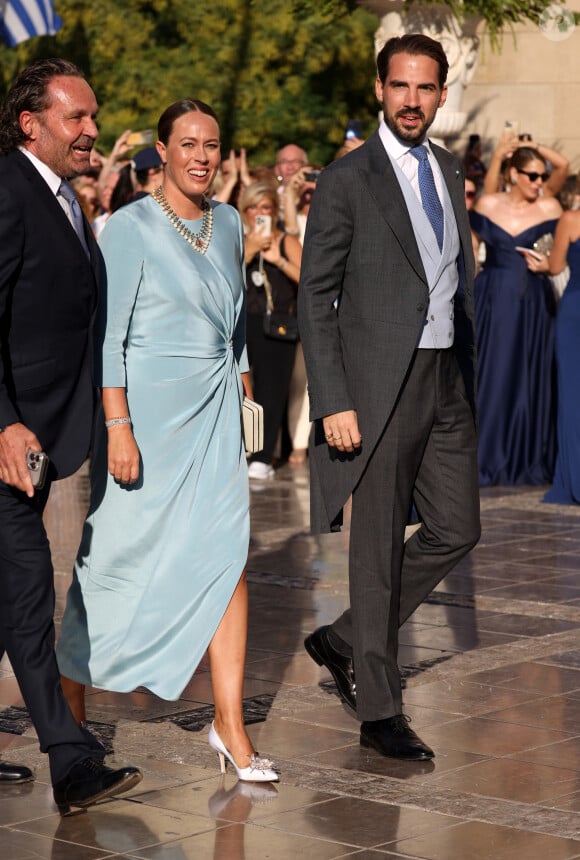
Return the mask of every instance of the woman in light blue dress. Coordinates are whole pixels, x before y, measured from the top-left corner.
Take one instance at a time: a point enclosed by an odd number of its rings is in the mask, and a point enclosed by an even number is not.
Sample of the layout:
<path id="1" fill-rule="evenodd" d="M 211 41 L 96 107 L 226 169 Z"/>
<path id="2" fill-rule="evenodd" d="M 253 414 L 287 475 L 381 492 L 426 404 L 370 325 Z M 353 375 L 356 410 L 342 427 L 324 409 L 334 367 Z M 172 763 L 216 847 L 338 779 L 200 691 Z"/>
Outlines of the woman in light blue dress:
<path id="1" fill-rule="evenodd" d="M 101 237 L 107 272 L 107 291 L 103 300 L 102 395 L 104 418 L 96 429 L 91 485 L 91 501 L 63 619 L 58 655 L 64 691 L 77 720 L 85 720 L 84 684 L 127 693 L 142 685 L 165 699 L 177 700 L 208 648 L 215 705 L 215 719 L 209 739 L 223 766 L 228 757 L 242 780 L 272 781 L 278 778 L 267 760 L 258 758 L 243 725 L 242 693 L 247 631 L 247 589 L 244 572 L 249 540 L 249 500 L 247 468 L 241 430 L 242 378 L 247 371 L 244 324 L 243 232 L 238 212 L 226 204 L 210 203 L 206 198 L 220 163 L 219 127 L 212 108 L 192 99 L 171 105 L 159 119 L 157 148 L 164 162 L 163 184 L 153 195 L 127 205 L 112 216 Z"/>

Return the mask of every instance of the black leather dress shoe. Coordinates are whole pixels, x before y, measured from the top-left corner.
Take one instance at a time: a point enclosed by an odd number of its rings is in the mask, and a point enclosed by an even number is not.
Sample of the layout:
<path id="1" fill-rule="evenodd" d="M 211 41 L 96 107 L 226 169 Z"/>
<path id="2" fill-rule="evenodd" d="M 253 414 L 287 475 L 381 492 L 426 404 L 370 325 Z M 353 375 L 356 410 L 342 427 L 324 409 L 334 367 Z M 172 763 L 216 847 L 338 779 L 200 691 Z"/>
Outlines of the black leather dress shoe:
<path id="1" fill-rule="evenodd" d="M 31 781 L 34 777 L 32 771 L 28 768 L 24 766 L 9 764 L 0 761 L 0 782 L 8 784 L 18 784 Z"/>
<path id="2" fill-rule="evenodd" d="M 54 799 L 62 816 L 73 814 L 71 807 L 85 808 L 94 804 L 100 800 L 120 794 L 128 790 L 140 782 L 142 778 L 141 772 L 136 767 L 126 767 L 116 770 L 107 767 L 100 762 L 88 757 L 75 765 L 64 778 L 53 786 Z"/>
<path id="3" fill-rule="evenodd" d="M 304 644 L 308 653 L 319 666 L 324 665 L 330 672 L 336 684 L 339 695 L 346 704 L 356 711 L 356 689 L 352 657 L 345 656 L 336 651 L 329 641 L 328 634 L 329 626 L 322 626 L 304 640 Z"/>
<path id="4" fill-rule="evenodd" d="M 408 760 L 426 760 L 434 758 L 434 753 L 418 736 L 409 726 L 409 717 L 402 715 L 397 715 L 392 717 L 375 721 L 368 721 L 361 724 L 360 740 L 361 746 L 374 748 L 384 756 Z"/>

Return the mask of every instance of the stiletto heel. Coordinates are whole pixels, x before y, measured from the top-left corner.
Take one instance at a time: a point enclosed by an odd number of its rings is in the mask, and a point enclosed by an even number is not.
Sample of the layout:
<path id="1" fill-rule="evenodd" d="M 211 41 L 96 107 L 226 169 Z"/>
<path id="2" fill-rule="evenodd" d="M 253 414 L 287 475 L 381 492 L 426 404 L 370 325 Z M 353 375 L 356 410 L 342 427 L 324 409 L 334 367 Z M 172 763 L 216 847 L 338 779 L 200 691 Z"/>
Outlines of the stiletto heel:
<path id="1" fill-rule="evenodd" d="M 226 759 L 231 763 L 235 770 L 239 780 L 246 782 L 275 782 L 279 781 L 279 775 L 276 773 L 274 764 L 270 760 L 260 757 L 257 753 L 253 753 L 250 759 L 250 765 L 245 768 L 239 768 L 235 762 L 231 754 L 227 749 L 221 740 L 212 721 L 208 737 L 208 742 L 211 748 L 217 753 L 220 762 L 221 772 L 225 774 L 226 768 Z"/>
<path id="2" fill-rule="evenodd" d="M 223 774 L 227 773 L 226 772 L 225 756 L 222 752 L 218 750 L 218 756 L 220 764 L 220 772 Z"/>

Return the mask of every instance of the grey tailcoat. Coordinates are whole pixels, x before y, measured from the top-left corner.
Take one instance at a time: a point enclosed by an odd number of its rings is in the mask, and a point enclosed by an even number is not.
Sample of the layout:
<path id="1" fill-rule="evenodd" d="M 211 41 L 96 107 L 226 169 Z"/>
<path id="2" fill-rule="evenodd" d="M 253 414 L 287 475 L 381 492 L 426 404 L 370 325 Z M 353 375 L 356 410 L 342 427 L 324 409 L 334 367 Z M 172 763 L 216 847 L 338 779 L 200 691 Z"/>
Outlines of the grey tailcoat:
<path id="1" fill-rule="evenodd" d="M 326 168 L 321 175 L 308 218 L 298 296 L 299 323 L 307 369 L 311 419 L 314 423 L 310 446 L 311 492 L 311 522 L 314 533 L 339 529 L 342 520 L 342 508 L 359 481 L 394 408 L 422 332 L 428 305 L 429 288 L 413 227 L 401 188 L 377 131 L 360 148 Z M 473 295 L 474 262 L 469 224 L 464 201 L 464 178 L 459 161 L 446 150 L 432 145 L 451 199 L 462 246 L 458 261 L 459 286 L 455 299 L 455 352 L 475 416 L 475 349 Z M 355 455 L 341 454 L 326 444 L 321 419 L 326 415 L 355 408 L 363 440 L 361 448 Z"/>

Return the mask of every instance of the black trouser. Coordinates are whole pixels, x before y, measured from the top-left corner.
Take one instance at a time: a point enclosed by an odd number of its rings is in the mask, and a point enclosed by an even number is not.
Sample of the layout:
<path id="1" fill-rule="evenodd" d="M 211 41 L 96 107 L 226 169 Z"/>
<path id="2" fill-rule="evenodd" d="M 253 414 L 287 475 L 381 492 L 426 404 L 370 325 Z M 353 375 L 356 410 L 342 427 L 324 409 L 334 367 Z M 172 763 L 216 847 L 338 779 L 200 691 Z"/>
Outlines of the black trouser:
<path id="1" fill-rule="evenodd" d="M 54 615 L 55 598 L 52 563 L 49 544 L 42 519 L 50 488 L 50 482 L 30 500 L 25 494 L 0 481 L 0 657 L 6 652 L 9 658 L 30 716 L 39 738 L 41 750 L 49 755 L 52 783 L 62 779 L 74 764 L 95 754 L 86 733 L 75 721 L 63 694 L 54 649 Z"/>
<path id="2" fill-rule="evenodd" d="M 264 407 L 264 449 L 251 458 L 266 463 L 271 462 L 275 448 L 278 432 L 284 416 L 295 358 L 296 343 L 271 339 L 263 334 L 263 315 L 247 314 L 247 338 L 248 356 L 252 372 L 254 399 Z"/>
<path id="3" fill-rule="evenodd" d="M 349 576 L 351 608 L 333 623 L 333 631 L 353 649 L 356 683 L 357 715 L 361 721 L 383 719 L 402 712 L 401 686 L 397 663 L 399 628 L 444 577 L 477 542 L 480 532 L 476 432 L 463 381 L 452 350 L 419 350 L 416 354 L 394 412 L 353 495 L 350 540 Z M 423 525 L 405 545 L 404 537 L 410 506 L 414 500 Z"/>

